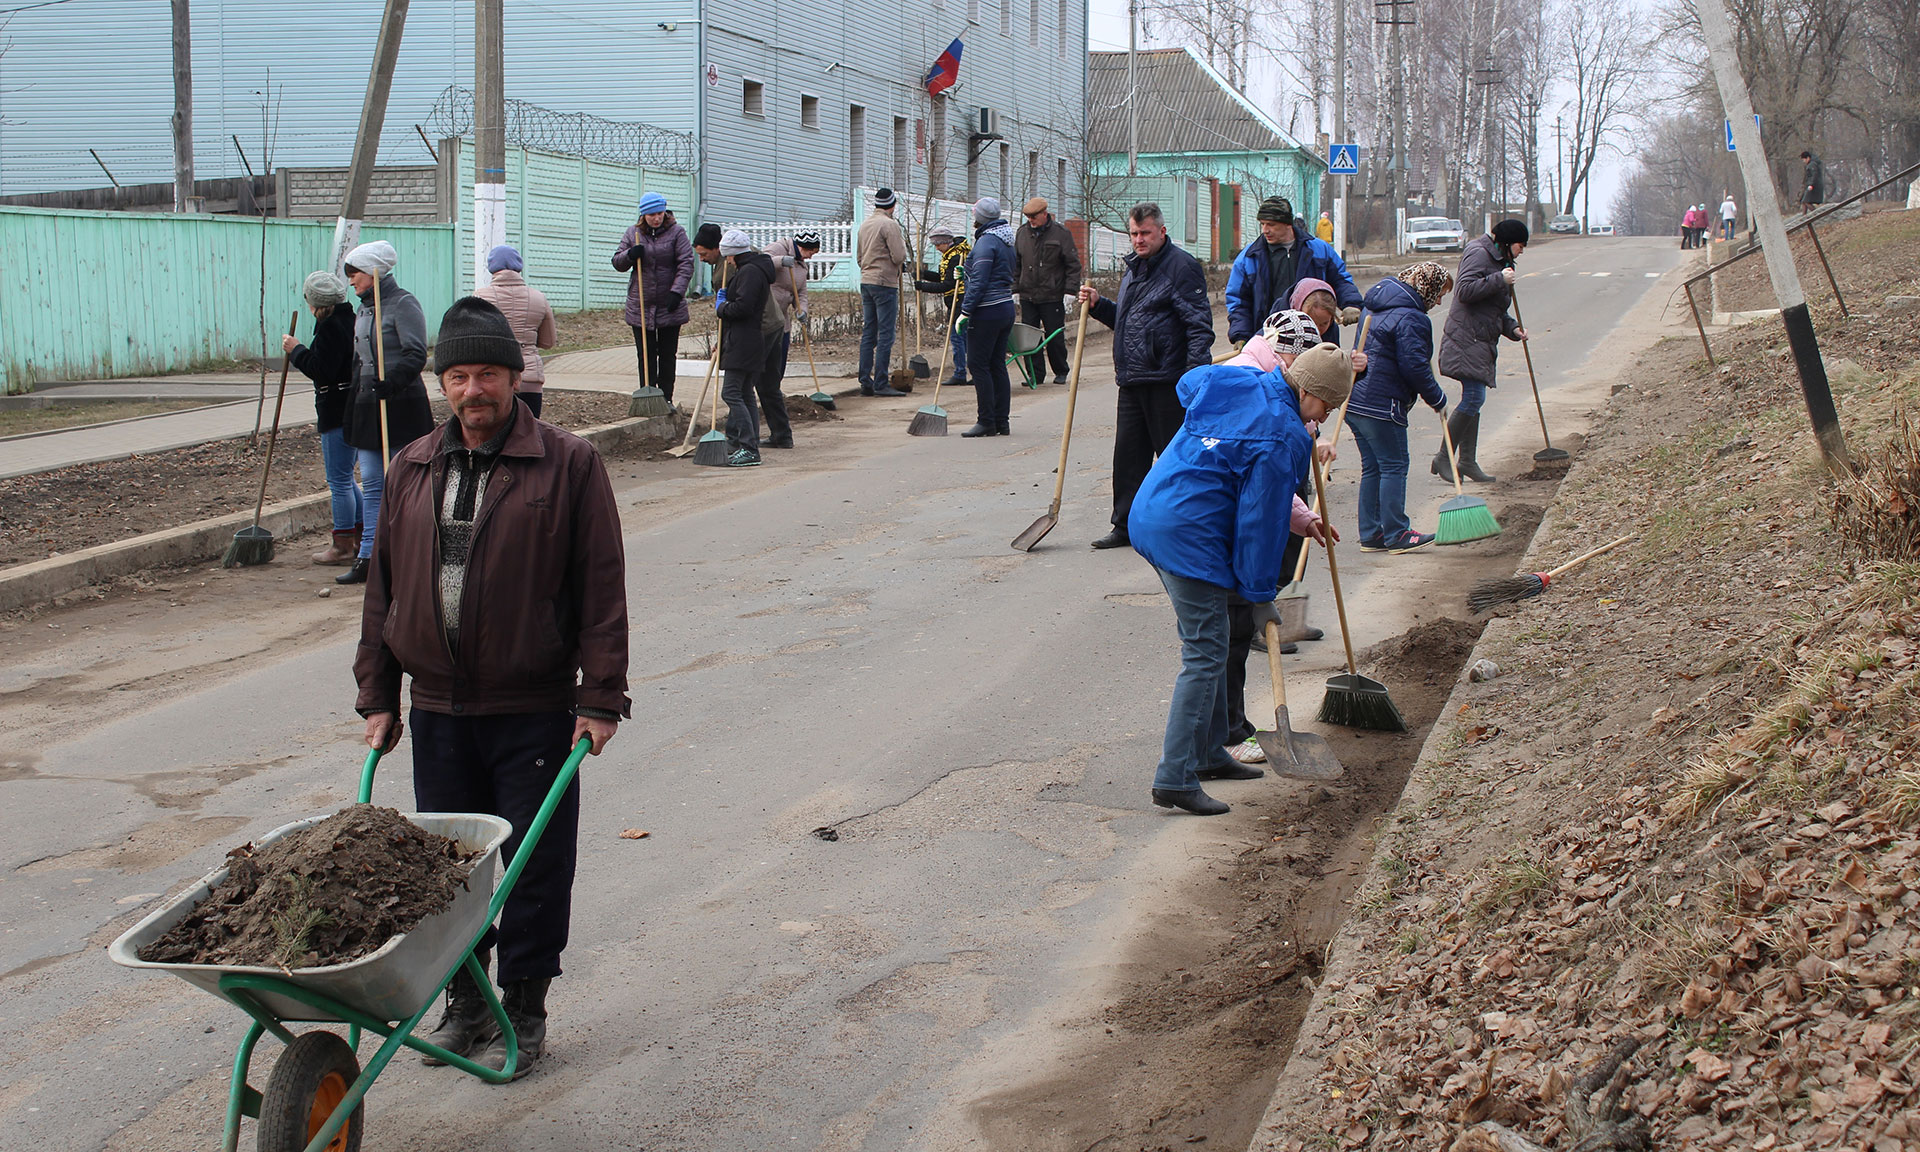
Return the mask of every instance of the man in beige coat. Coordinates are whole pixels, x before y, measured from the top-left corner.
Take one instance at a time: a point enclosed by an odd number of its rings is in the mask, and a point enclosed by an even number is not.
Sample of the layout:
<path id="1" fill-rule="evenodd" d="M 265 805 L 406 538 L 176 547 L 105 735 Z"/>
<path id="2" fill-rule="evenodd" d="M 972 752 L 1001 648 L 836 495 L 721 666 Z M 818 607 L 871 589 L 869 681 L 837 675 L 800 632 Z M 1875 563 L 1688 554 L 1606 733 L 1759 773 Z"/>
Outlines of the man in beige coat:
<path id="1" fill-rule="evenodd" d="M 501 244 L 489 251 L 488 264 L 491 281 L 475 290 L 475 295 L 490 302 L 505 316 L 521 347 L 524 365 L 517 394 L 537 418 L 541 415 L 543 401 L 544 365 L 537 349 L 554 347 L 557 342 L 554 312 L 544 294 L 526 283 L 522 275 L 523 261 L 516 248 Z"/>
<path id="2" fill-rule="evenodd" d="M 901 273 L 908 259 L 907 242 L 894 214 L 898 201 L 893 189 L 882 187 L 874 195 L 873 210 L 861 224 L 856 239 L 856 258 L 861 271 L 862 334 L 860 348 L 859 377 L 862 396 L 904 396 L 890 384 L 890 365 L 897 321 Z"/>

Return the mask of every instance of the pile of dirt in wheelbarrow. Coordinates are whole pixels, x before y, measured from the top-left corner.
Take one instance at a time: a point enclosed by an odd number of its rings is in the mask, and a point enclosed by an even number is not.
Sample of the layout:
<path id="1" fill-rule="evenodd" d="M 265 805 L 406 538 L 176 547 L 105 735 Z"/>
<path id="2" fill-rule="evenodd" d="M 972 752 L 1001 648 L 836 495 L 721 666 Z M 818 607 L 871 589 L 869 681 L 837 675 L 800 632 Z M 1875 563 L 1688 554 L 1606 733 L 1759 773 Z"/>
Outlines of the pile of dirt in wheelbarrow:
<path id="1" fill-rule="evenodd" d="M 419 828 L 393 809 L 357 803 L 315 825 L 257 849 L 251 842 L 228 853 L 229 873 L 185 919 L 137 954 L 149 962 L 305 968 L 345 963 L 370 955 L 391 939 L 446 908 L 465 885 L 474 855 L 463 852 L 455 841 Z"/>

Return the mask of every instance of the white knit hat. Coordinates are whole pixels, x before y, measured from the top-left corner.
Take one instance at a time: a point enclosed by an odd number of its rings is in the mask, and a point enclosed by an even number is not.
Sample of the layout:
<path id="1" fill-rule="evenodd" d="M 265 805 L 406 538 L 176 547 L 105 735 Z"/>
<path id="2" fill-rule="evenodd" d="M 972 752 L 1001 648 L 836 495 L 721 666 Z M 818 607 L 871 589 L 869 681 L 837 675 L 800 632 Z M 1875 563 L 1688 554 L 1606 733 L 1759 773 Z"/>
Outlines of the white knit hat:
<path id="1" fill-rule="evenodd" d="M 397 253 L 389 242 L 381 240 L 362 244 L 348 252 L 344 262 L 347 267 L 378 277 L 391 272 L 397 264 Z"/>
<path id="2" fill-rule="evenodd" d="M 719 243 L 719 252 L 725 256 L 735 256 L 751 250 L 753 246 L 751 240 L 744 231 L 737 229 L 731 229 L 724 232 Z"/>

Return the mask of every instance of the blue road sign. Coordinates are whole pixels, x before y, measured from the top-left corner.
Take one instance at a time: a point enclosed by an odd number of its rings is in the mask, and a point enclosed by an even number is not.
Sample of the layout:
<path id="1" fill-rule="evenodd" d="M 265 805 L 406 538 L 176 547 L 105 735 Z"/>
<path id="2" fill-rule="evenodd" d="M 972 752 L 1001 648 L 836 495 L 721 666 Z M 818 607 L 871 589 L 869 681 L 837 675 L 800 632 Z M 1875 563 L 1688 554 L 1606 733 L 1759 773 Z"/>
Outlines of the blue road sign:
<path id="1" fill-rule="evenodd" d="M 1338 144 L 1331 148 L 1328 170 L 1330 175 L 1354 175 L 1358 173 L 1359 154 L 1360 150 L 1356 144 Z"/>
<path id="2" fill-rule="evenodd" d="M 1734 138 L 1731 128 L 1731 120 L 1723 120 L 1725 131 L 1725 147 L 1728 152 L 1736 151 Z M 1762 120 L 1760 114 L 1754 113 L 1754 120 L 1756 129 L 1761 128 Z"/>

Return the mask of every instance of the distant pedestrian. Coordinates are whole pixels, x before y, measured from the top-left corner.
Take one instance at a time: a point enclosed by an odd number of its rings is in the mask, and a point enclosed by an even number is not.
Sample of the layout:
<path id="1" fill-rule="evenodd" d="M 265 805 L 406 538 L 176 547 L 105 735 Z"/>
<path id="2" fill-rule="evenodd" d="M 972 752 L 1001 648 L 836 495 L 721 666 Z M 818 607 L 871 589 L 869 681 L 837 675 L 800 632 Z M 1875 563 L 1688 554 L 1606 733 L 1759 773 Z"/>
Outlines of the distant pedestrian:
<path id="1" fill-rule="evenodd" d="M 1185 415 L 1176 387 L 1187 370 L 1211 363 L 1214 331 L 1205 273 L 1199 261 L 1170 241 L 1159 204 L 1145 201 L 1128 211 L 1128 234 L 1133 251 L 1126 257 L 1117 300 L 1106 300 L 1089 284 L 1082 284 L 1079 299 L 1091 317 L 1113 329 L 1113 366 L 1118 387 L 1112 481 L 1113 501 L 1110 532 L 1091 543 L 1098 550 L 1129 545 L 1128 519 L 1133 499 L 1155 460 L 1179 430 Z"/>
<path id="2" fill-rule="evenodd" d="M 1512 303 L 1516 260 L 1526 248 L 1530 233 L 1522 220 L 1506 219 L 1495 222 L 1492 231 L 1467 244 L 1456 272 L 1456 283 L 1438 357 L 1439 372 L 1461 383 L 1461 396 L 1448 424 L 1461 476 L 1485 484 L 1495 479 L 1480 468 L 1476 456 L 1481 414 L 1488 389 L 1495 386 L 1499 339 L 1525 341 L 1528 335 L 1508 311 Z M 1432 463 L 1431 472 L 1450 483 L 1453 473 L 1444 442 Z"/>
<path id="3" fill-rule="evenodd" d="M 965 239 L 956 236 L 950 228 L 941 225 L 928 234 L 928 239 L 942 256 L 934 272 L 930 273 L 922 266 L 916 279 L 916 286 L 920 292 L 941 294 L 947 303 L 942 316 L 943 329 L 951 330 L 951 373 L 942 385 L 949 387 L 965 386 L 967 379 L 966 333 L 956 327 L 957 315 L 964 295 L 965 283 L 965 265 L 971 253 L 971 244 Z"/>
<path id="4" fill-rule="evenodd" d="M 690 315 L 684 299 L 694 272 L 694 256 L 689 238 L 660 192 L 648 192 L 640 201 L 638 222 L 626 230 L 612 259 L 612 267 L 621 272 L 635 271 L 626 291 L 625 318 L 633 332 L 637 357 L 644 380 L 661 390 L 670 404 L 674 396 L 679 336 Z"/>
<path id="5" fill-rule="evenodd" d="M 306 277 L 302 293 L 316 322 L 311 345 L 302 345 L 290 334 L 283 337 L 283 349 L 290 363 L 314 384 L 314 403 L 324 471 L 330 495 L 332 538 L 328 548 L 312 555 L 313 563 L 325 565 L 351 564 L 355 560 L 364 530 L 361 495 L 353 480 L 354 450 L 346 441 L 344 426 L 352 390 L 354 310 L 347 300 L 349 286 L 331 271 L 317 271 Z"/>
<path id="6" fill-rule="evenodd" d="M 1010 434 L 1011 383 L 1007 363 L 1009 338 L 1014 319 L 1013 289 L 1016 261 L 1014 230 L 1003 217 L 999 199 L 985 196 L 973 206 L 975 236 L 966 271 L 960 324 L 965 330 L 977 401 L 976 424 L 960 434 L 965 438 Z"/>
<path id="7" fill-rule="evenodd" d="M 1152 781 L 1151 802 L 1197 815 L 1223 814 L 1230 807 L 1204 792 L 1202 781 L 1254 779 L 1264 772 L 1229 755 L 1229 598 L 1235 595 L 1255 605 L 1256 618 L 1277 619 L 1272 605 L 1284 576 L 1282 526 L 1290 521 L 1295 492 L 1309 473 L 1313 444 L 1305 423 L 1319 421 L 1346 400 L 1353 380 L 1345 352 L 1324 344 L 1297 357 L 1289 370 L 1271 366 L 1271 349 L 1262 357 L 1254 339 L 1247 361 L 1195 367 L 1176 384 L 1184 422 L 1138 492 L 1134 517 L 1134 547 L 1155 568 L 1172 603 L 1181 645 L 1181 667 L 1173 687 L 1162 751 Z M 1324 540 L 1325 526 L 1317 520 L 1301 522 L 1301 528 Z"/>
<path id="8" fill-rule="evenodd" d="M 1333 223 L 1328 212 L 1323 210 L 1315 226 L 1315 236 L 1324 242 L 1332 244 L 1335 234 Z"/>
<path id="9" fill-rule="evenodd" d="M 527 284 L 522 275 L 524 267 L 520 254 L 512 246 L 500 245 L 490 251 L 488 259 L 490 283 L 475 290 L 474 296 L 491 302 L 505 316 L 521 345 L 523 365 L 517 393 L 536 417 L 542 415 L 544 366 L 538 349 L 553 347 L 557 342 L 554 312 L 543 293 Z"/>
<path id="10" fill-rule="evenodd" d="M 766 405 L 770 439 L 791 439 L 791 428 L 780 392 L 775 388 L 769 397 L 763 382 L 785 327 L 784 314 L 772 291 L 776 268 L 764 252 L 754 248 L 745 232 L 735 229 L 724 232 L 711 250 L 697 243 L 698 255 L 710 263 L 727 262 L 726 285 L 714 294 L 715 315 L 722 321 L 721 368 L 723 372 L 722 400 L 729 406 L 725 432 L 730 448 L 728 467 L 749 467 L 761 464 L 758 405 Z"/>
<path id="11" fill-rule="evenodd" d="M 1366 346 L 1368 372 L 1356 385 L 1344 413 L 1362 460 L 1357 515 L 1361 551 L 1403 553 L 1431 545 L 1434 535 L 1415 531 L 1406 516 L 1405 499 L 1408 466 L 1407 415 L 1416 397 L 1445 418 L 1447 396 L 1431 369 L 1433 338 L 1429 313 L 1453 286 L 1453 279 L 1437 262 L 1416 263 L 1375 285 L 1366 296 L 1366 311 L 1372 315 Z"/>
<path id="12" fill-rule="evenodd" d="M 500 852 L 512 860 L 576 743 L 585 738 L 598 756 L 631 711 L 627 680 L 629 627 L 620 514 L 604 464 L 592 445 L 535 417 L 513 393 L 522 361 L 517 337 L 497 309 L 475 296 L 455 301 L 439 324 L 433 356 L 441 390 L 454 412 L 444 427 L 395 454 L 386 518 L 368 583 L 353 670 L 367 746 L 389 752 L 400 741 L 403 678 L 409 680 L 414 805 L 421 811 L 492 813 L 513 826 Z M 497 943 L 499 998 L 518 1053 L 516 1080 L 544 1055 L 548 991 L 568 942 L 578 840 L 580 786 L 577 779 L 560 796 L 499 917 L 472 953 L 484 977 Z M 429 1041 L 500 1072 L 506 1067 L 508 1039 L 464 964 L 448 983 L 446 1008 Z"/>
<path id="13" fill-rule="evenodd" d="M 1737 219 L 1738 207 L 1729 190 L 1719 209 L 1722 237 L 1725 241 L 1732 241 L 1735 236 L 1735 228 Z"/>
<path id="14" fill-rule="evenodd" d="M 1278 196 L 1264 200 L 1257 211 L 1261 235 L 1242 251 L 1232 265 L 1226 290 L 1230 342 L 1240 344 L 1259 332 L 1267 316 L 1286 307 L 1294 287 L 1301 279 L 1316 278 L 1331 285 L 1341 309 L 1341 323 L 1357 322 L 1362 297 L 1339 254 L 1326 241 L 1297 232 L 1291 202 Z"/>
<path id="15" fill-rule="evenodd" d="M 821 249 L 821 238 L 817 232 L 803 230 L 793 236 L 770 243 L 764 250 L 774 266 L 773 295 L 791 321 L 804 325 L 809 321 L 808 295 L 809 263 Z M 763 407 L 772 407 L 765 399 L 769 394 L 779 398 L 782 420 L 786 418 L 783 387 L 793 344 L 792 323 L 788 323 L 770 351 L 771 358 L 762 382 Z M 790 423 L 785 433 L 773 434 L 770 420 L 770 434 L 766 446 L 781 449 L 791 449 L 793 445 Z"/>
<path id="16" fill-rule="evenodd" d="M 1803 162 L 1803 186 L 1799 202 L 1804 208 L 1811 209 L 1824 203 L 1827 197 L 1827 185 L 1822 161 L 1808 151 L 1803 150 L 1800 156 Z"/>
<path id="17" fill-rule="evenodd" d="M 1019 298 L 1021 322 L 1039 328 L 1043 334 L 1060 333 L 1046 344 L 1045 356 L 1052 366 L 1054 383 L 1066 384 L 1069 360 L 1065 331 L 1065 298 L 1078 292 L 1082 275 L 1081 261 L 1072 234 L 1051 214 L 1047 200 L 1037 196 L 1028 200 L 1022 209 L 1026 223 L 1017 230 L 1014 242 L 1017 261 L 1014 289 Z M 1044 378 L 1040 353 L 1034 353 L 1031 376 L 1036 381 Z"/>
<path id="18" fill-rule="evenodd" d="M 382 405 L 385 409 L 384 440 L 394 454 L 433 430 L 433 417 L 422 374 L 428 356 L 424 314 L 415 296 L 397 286 L 393 273 L 398 254 L 387 241 L 372 241 L 349 251 L 344 262 L 348 280 L 361 302 L 354 329 L 354 390 L 346 421 L 346 441 L 355 449 L 362 499 L 364 528 L 355 563 L 335 581 L 344 585 L 365 583 L 377 533 L 387 460 L 383 455 Z M 378 284 L 383 339 L 376 343 L 374 291 Z M 384 347 L 384 365 L 377 360 L 376 350 Z"/>
<path id="19" fill-rule="evenodd" d="M 891 386 L 891 361 L 896 329 L 902 271 L 909 259 L 905 236 L 893 216 L 898 201 L 893 189 L 882 187 L 873 195 L 872 211 L 862 223 L 856 236 L 856 260 L 859 266 L 862 327 L 858 371 L 862 396 L 900 396 L 905 394 Z"/>

